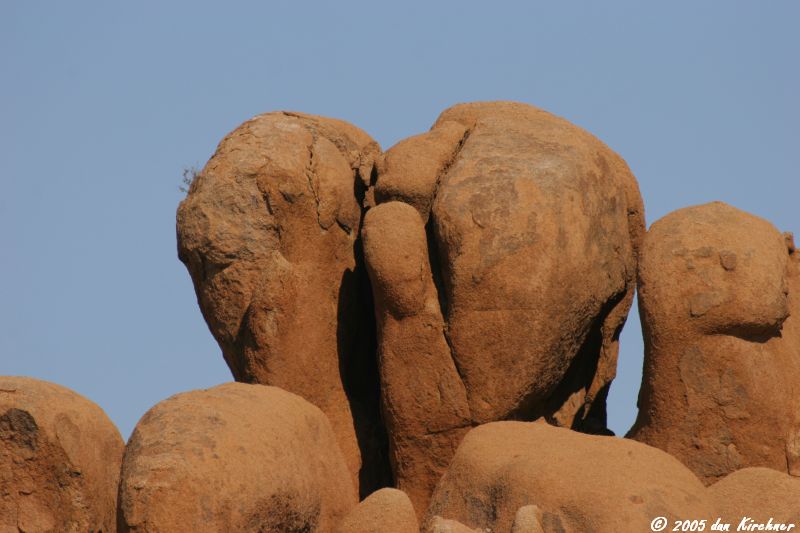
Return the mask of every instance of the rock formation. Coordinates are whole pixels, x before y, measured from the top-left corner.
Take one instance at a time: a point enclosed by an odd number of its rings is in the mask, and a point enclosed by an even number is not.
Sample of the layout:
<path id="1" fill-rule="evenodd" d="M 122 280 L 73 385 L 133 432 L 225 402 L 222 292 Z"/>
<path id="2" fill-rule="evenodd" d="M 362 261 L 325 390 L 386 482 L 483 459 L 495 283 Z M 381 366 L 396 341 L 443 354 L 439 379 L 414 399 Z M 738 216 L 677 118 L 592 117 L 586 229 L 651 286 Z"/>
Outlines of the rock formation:
<path id="1" fill-rule="evenodd" d="M 369 285 L 360 263 L 359 238 L 362 210 L 360 203 L 381 149 L 366 133 L 342 121 L 294 113 L 268 113 L 247 121 L 222 140 L 215 154 L 194 181 L 177 214 L 179 256 L 192 276 L 201 310 L 236 380 L 277 386 L 300 395 L 324 411 L 331 422 L 354 478 L 360 480 L 367 492 L 387 483 L 388 466 L 378 408 L 378 383 L 374 357 L 374 332 Z"/>
<path id="2" fill-rule="evenodd" d="M 639 270 L 639 303 L 646 349 L 638 419 L 628 436 L 664 450 L 680 459 L 708 485 L 745 466 L 763 466 L 800 476 L 800 258 L 790 238 L 783 236 L 769 222 L 719 202 L 677 210 L 653 224 L 645 239 Z"/>
<path id="3" fill-rule="evenodd" d="M 590 134 L 544 111 L 523 104 L 498 102 L 456 105 L 442 113 L 429 132 L 403 140 L 384 153 L 366 133 L 342 121 L 289 112 L 259 115 L 229 134 L 193 182 L 177 213 L 178 252 L 193 280 L 200 308 L 237 382 L 175 395 L 147 411 L 124 449 L 118 432 L 97 405 L 60 386 L 25 378 L 0 378 L 0 533 L 238 533 L 564 533 L 661 530 L 656 519 L 664 516 L 666 530 L 710 530 L 715 518 L 746 531 L 800 523 L 800 257 L 791 238 L 763 220 L 718 202 L 680 210 L 655 223 L 645 237 L 643 208 L 636 181 L 622 159 Z M 606 426 L 605 401 L 615 374 L 619 336 L 632 300 L 637 274 L 646 352 L 638 418 L 627 439 L 614 438 Z"/>
<path id="4" fill-rule="evenodd" d="M 644 230 L 643 209 L 636 181 L 623 160 L 590 134 L 548 113 L 527 105 L 502 102 L 458 105 L 443 112 L 430 132 L 402 141 L 386 152 L 378 167 L 375 199 L 378 205 L 368 211 L 362 232 L 366 259 L 375 297 L 382 392 L 393 465 L 399 488 L 406 490 L 420 513 L 463 434 L 472 426 L 496 420 L 546 418 L 559 425 L 589 432 L 606 432 L 605 399 L 616 368 L 617 340 L 633 297 L 637 247 Z"/>
<path id="5" fill-rule="evenodd" d="M 79 532 L 114 532 L 116 523 L 116 495 L 124 444 L 118 431 L 99 406 L 69 389 L 52 383 L 23 377 L 0 377 L 0 532 L 44 533 Z"/>
<path id="6" fill-rule="evenodd" d="M 357 496 L 345 462 L 329 422 L 320 410 L 298 396 L 274 387 L 229 383 L 209 389 L 179 394 L 156 405 L 138 423 L 125 452 L 119 492 L 120 533 L 157 533 L 250 532 L 275 533 L 330 532 L 357 502 Z"/>
<path id="7" fill-rule="evenodd" d="M 659 450 L 633 441 L 603 436 L 586 435 L 542 422 L 497 422 L 480 426 L 467 434 L 433 495 L 427 517 L 425 527 L 437 516 L 456 521 L 479 531 L 506 532 L 536 532 L 536 526 L 546 531 L 578 532 L 597 531 L 648 531 L 654 517 L 711 519 L 715 513 L 714 501 L 701 482 L 675 458 Z"/>
<path id="8" fill-rule="evenodd" d="M 590 134 L 544 111 L 522 104 L 499 102 L 455 106 L 442 114 L 430 132 L 403 140 L 384 154 L 364 132 L 341 121 L 293 113 L 268 113 L 245 123 L 227 137 L 192 185 L 178 212 L 179 255 L 192 275 L 201 309 L 237 381 L 275 385 L 297 393 L 321 408 L 330 418 L 355 479 L 359 473 L 362 497 L 388 481 L 384 468 L 390 460 L 399 487 L 408 493 L 419 514 L 464 433 L 472 426 L 494 420 L 546 417 L 555 423 L 583 431 L 605 432 L 605 397 L 615 372 L 618 336 L 632 299 L 637 248 L 644 230 L 643 209 L 636 182 L 623 160 Z M 381 344 L 376 363 L 371 289 L 364 282 L 359 234 L 364 210 L 369 209 L 363 233 Z M 379 368 L 384 423 L 378 417 L 376 364 Z M 384 430 L 390 432 L 389 457 L 385 457 Z"/>

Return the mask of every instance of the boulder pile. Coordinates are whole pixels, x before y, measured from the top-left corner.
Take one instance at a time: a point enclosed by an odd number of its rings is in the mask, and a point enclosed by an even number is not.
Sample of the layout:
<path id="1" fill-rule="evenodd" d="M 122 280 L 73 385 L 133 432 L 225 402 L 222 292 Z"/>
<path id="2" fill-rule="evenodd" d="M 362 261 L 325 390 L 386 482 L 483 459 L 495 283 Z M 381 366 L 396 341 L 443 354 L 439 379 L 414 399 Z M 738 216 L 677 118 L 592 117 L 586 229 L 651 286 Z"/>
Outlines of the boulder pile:
<path id="1" fill-rule="evenodd" d="M 385 151 L 363 131 L 340 120 L 284 111 L 258 115 L 229 134 L 193 182 L 177 213 L 178 255 L 191 275 L 200 309 L 236 382 L 175 395 L 146 412 L 126 445 L 99 406 L 60 386 L 27 378 L 0 378 L 0 533 L 68 532 L 173 533 L 190 532 L 333 533 L 522 533 L 652 531 L 665 519 L 668 530 L 709 530 L 712 522 L 800 524 L 800 257 L 791 238 L 762 219 L 719 202 L 677 210 L 647 228 L 638 183 L 623 159 L 591 134 L 539 108 L 512 102 L 459 104 L 443 112 L 428 132 L 408 138 Z M 646 355 L 637 421 L 626 438 L 615 437 L 606 425 L 606 398 L 616 372 L 619 338 L 637 287 Z"/>

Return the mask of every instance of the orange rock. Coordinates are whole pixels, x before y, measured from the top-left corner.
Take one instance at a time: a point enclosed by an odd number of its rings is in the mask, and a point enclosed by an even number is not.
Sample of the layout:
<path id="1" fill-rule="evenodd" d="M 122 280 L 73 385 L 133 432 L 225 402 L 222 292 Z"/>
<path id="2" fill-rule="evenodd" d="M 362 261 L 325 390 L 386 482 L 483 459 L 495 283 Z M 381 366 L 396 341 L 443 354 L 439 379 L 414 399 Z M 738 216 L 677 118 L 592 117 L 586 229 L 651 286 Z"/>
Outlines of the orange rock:
<path id="1" fill-rule="evenodd" d="M 365 193 L 380 148 L 366 133 L 342 121 L 295 113 L 268 113 L 249 120 L 223 139 L 213 157 L 194 181 L 177 214 L 179 256 L 192 276 L 201 310 L 236 380 L 277 386 L 298 394 L 320 408 L 329 417 L 353 477 L 361 482 L 366 493 L 388 481 L 385 435 L 379 420 L 377 371 L 375 360 L 373 312 L 368 281 L 360 264 L 359 239 L 362 210 L 359 200 Z"/>
<path id="2" fill-rule="evenodd" d="M 0 377 L 0 531 L 43 532 L 99 531 L 112 532 L 116 527 L 116 497 L 124 444 L 118 431 L 100 407 L 69 389 L 52 383 L 23 377 Z"/>
<path id="3" fill-rule="evenodd" d="M 636 181 L 623 160 L 590 134 L 551 114 L 523 104 L 500 102 L 458 105 L 443 112 L 430 132 L 406 140 L 387 151 L 379 166 L 374 198 L 380 203 L 368 212 L 362 232 L 367 264 L 375 296 L 383 402 L 390 439 L 391 455 L 398 486 L 408 493 L 419 514 L 425 510 L 429 495 L 464 433 L 472 426 L 494 420 L 547 418 L 555 424 L 591 432 L 606 432 L 605 399 L 616 369 L 617 340 L 633 297 L 636 253 L 644 229 L 643 209 Z"/>
<path id="4" fill-rule="evenodd" d="M 378 180 L 375 187 L 375 199 L 378 204 L 390 201 L 401 201 L 414 207 L 420 214 L 425 224 L 428 220 L 439 182 L 439 178 L 453 162 L 469 131 L 466 126 L 454 121 L 448 121 L 424 134 L 417 135 L 401 141 L 388 150 L 378 164 Z"/>
<path id="5" fill-rule="evenodd" d="M 366 257 L 375 290 L 381 348 L 380 363 L 383 402 L 388 432 L 391 436 L 391 457 L 399 488 L 406 491 L 420 514 L 424 512 L 430 493 L 447 466 L 461 439 L 471 424 L 465 388 L 452 359 L 443 331 L 444 325 L 429 265 L 423 224 L 417 211 L 409 205 L 401 202 L 389 202 L 371 209 L 367 214 L 362 232 Z"/>
<path id="6" fill-rule="evenodd" d="M 747 466 L 762 466 L 800 475 L 800 386 L 800 254 L 769 222 L 718 202 L 677 210 L 653 224 L 646 237 L 639 269 L 639 302 L 645 341 L 644 375 L 639 400 L 639 416 L 628 436 L 666 451 L 680 459 L 708 485 L 734 471 Z"/>
<path id="7" fill-rule="evenodd" d="M 686 518 L 710 520 L 715 516 L 714 502 L 700 481 L 675 458 L 657 449 L 629 440 L 612 437 L 588 435 L 540 422 L 496 422 L 477 427 L 467 434 L 432 497 L 424 530 L 436 516 L 457 521 L 471 528 L 496 532 L 536 532 L 538 526 L 544 531 L 580 532 L 593 531 L 649 531 L 652 519 L 662 516 L 671 521 Z"/>
<path id="8" fill-rule="evenodd" d="M 618 336 L 632 299 L 637 248 L 645 226 L 637 182 L 622 159 L 590 134 L 553 115 L 524 104 L 499 102 L 458 105 L 443 112 L 430 132 L 407 139 L 384 153 L 364 132 L 340 121 L 292 113 L 268 113 L 245 123 L 227 137 L 192 185 L 178 212 L 179 254 L 192 275 L 201 309 L 237 380 L 274 385 L 298 394 L 321 408 L 329 417 L 362 496 L 388 482 L 384 467 L 391 461 L 398 487 L 407 493 L 419 514 L 425 510 L 430 493 L 466 431 L 475 425 L 495 420 L 548 418 L 553 423 L 589 432 L 606 432 L 605 399 L 615 372 Z M 362 232 L 372 287 L 364 285 L 359 235 L 363 210 L 369 208 Z M 377 366 L 374 351 L 373 292 L 379 342 Z M 377 367 L 386 428 L 379 422 Z M 387 459 L 384 428 L 391 434 Z"/>
<path id="9" fill-rule="evenodd" d="M 771 519 L 775 522 L 796 524 L 795 531 L 800 523 L 800 479 L 775 470 L 761 467 L 751 467 L 734 472 L 708 488 L 719 510 L 722 521 L 738 525 L 745 516 L 758 523 L 766 523 Z"/>
<path id="10" fill-rule="evenodd" d="M 156 405 L 139 421 L 126 449 L 122 470 L 119 497 L 120 532 L 155 533 L 249 532 L 282 533 L 289 531 L 331 531 L 357 503 L 356 493 L 330 424 L 321 411 L 298 396 L 274 387 L 229 383 L 209 389 L 178 394 Z"/>
<path id="11" fill-rule="evenodd" d="M 337 533 L 419 533 L 418 521 L 413 507 L 407 495 L 400 490 L 388 488 L 384 488 L 373 493 L 354 508 L 337 527 Z"/>

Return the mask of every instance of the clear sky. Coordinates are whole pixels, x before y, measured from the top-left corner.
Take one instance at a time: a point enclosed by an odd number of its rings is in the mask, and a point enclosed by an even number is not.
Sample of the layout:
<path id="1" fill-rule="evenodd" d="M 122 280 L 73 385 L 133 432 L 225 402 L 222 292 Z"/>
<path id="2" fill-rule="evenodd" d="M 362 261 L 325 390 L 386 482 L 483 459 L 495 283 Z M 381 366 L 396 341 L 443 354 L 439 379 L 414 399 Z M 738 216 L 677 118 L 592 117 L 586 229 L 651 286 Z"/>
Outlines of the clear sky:
<path id="1" fill-rule="evenodd" d="M 204 164 L 223 135 L 254 114 L 286 108 L 345 119 L 365 129 L 386 148 L 404 137 L 427 130 L 441 110 L 460 101 L 508 99 L 536 104 L 589 130 L 621 154 L 638 177 L 649 223 L 680 207 L 719 199 L 766 218 L 782 230 L 800 231 L 800 156 L 800 3 L 723 1 L 659 2 L 318 2 L 27 2 L 3 1 L 0 13 L 0 374 L 27 375 L 62 383 L 102 405 L 126 438 L 141 415 L 153 404 L 177 392 L 213 385 L 231 379 L 217 346 L 202 320 L 188 273 L 177 259 L 174 221 L 183 167 Z M 619 370 L 609 403 L 611 428 L 623 434 L 635 418 L 643 352 L 637 314 L 632 313 L 623 334 Z"/>

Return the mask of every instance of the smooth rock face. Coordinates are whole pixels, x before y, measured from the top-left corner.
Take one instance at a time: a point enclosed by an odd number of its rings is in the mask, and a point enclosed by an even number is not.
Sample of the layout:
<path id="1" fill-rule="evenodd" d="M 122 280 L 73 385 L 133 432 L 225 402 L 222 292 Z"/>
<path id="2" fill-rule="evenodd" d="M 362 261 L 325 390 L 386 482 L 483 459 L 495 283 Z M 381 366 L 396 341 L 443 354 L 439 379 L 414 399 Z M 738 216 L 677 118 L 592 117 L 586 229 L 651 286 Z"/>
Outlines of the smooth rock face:
<path id="1" fill-rule="evenodd" d="M 419 533 L 418 521 L 413 507 L 407 495 L 398 489 L 384 488 L 373 493 L 354 508 L 337 527 L 337 533 Z"/>
<path id="2" fill-rule="evenodd" d="M 0 377 L 0 531 L 35 533 L 84 533 L 88 531 L 110 533 L 116 530 L 116 496 L 124 444 L 118 431 L 100 407 L 69 389 L 52 383 L 24 377 Z"/>
<path id="3" fill-rule="evenodd" d="M 378 167 L 375 199 L 379 204 L 368 212 L 363 226 L 364 252 L 374 292 L 378 330 L 382 396 L 397 484 L 409 494 L 419 514 L 424 511 L 430 494 L 463 435 L 471 426 L 495 420 L 546 417 L 553 423 L 589 432 L 606 432 L 605 399 L 616 369 L 618 337 L 631 303 L 635 283 L 636 253 L 644 229 L 643 208 L 636 181 L 623 160 L 593 136 L 557 117 L 528 105 L 501 102 L 458 105 L 443 112 L 430 132 L 405 140 L 386 152 Z"/>
<path id="4" fill-rule="evenodd" d="M 359 238 L 363 197 L 381 149 L 366 133 L 342 121 L 294 113 L 268 113 L 249 120 L 223 139 L 213 157 L 193 182 L 177 213 L 178 253 L 192 276 L 201 310 L 236 380 L 276 386 L 298 394 L 320 408 L 329 418 L 351 471 L 367 493 L 389 481 L 385 437 L 379 420 L 373 313 L 369 285 L 360 263 Z"/>
<path id="5" fill-rule="evenodd" d="M 330 424 L 321 411 L 298 396 L 274 387 L 229 382 L 210 389 L 178 394 L 156 405 L 138 423 L 125 452 L 119 494 L 120 532 L 154 533 L 227 532 L 297 533 L 330 532 L 358 502 L 355 489 Z"/>
<path id="6" fill-rule="evenodd" d="M 592 531 L 649 531 L 651 520 L 660 515 L 674 521 L 686 517 L 711 519 L 715 513 L 713 501 L 700 481 L 676 459 L 661 451 L 629 440 L 584 434 L 540 422 L 495 422 L 475 428 L 467 434 L 432 497 L 424 527 L 436 516 L 452 519 L 474 529 L 497 531 L 536 531 L 536 520 L 543 531 L 579 532 Z M 538 511 L 527 506 L 538 506 Z"/>
<path id="7" fill-rule="evenodd" d="M 707 488 L 715 502 L 723 521 L 733 524 L 733 530 L 745 516 L 759 523 L 767 523 L 770 518 L 775 522 L 800 524 L 800 479 L 772 469 L 760 467 L 750 467 L 735 472 Z"/>
<path id="8" fill-rule="evenodd" d="M 800 476 L 800 307 L 800 257 L 791 241 L 766 221 L 720 202 L 681 209 L 654 223 L 646 236 L 639 268 L 639 303 L 645 342 L 644 376 L 639 398 L 639 416 L 628 436 L 666 451 L 680 459 L 708 485 L 739 468 L 758 465 Z"/>

